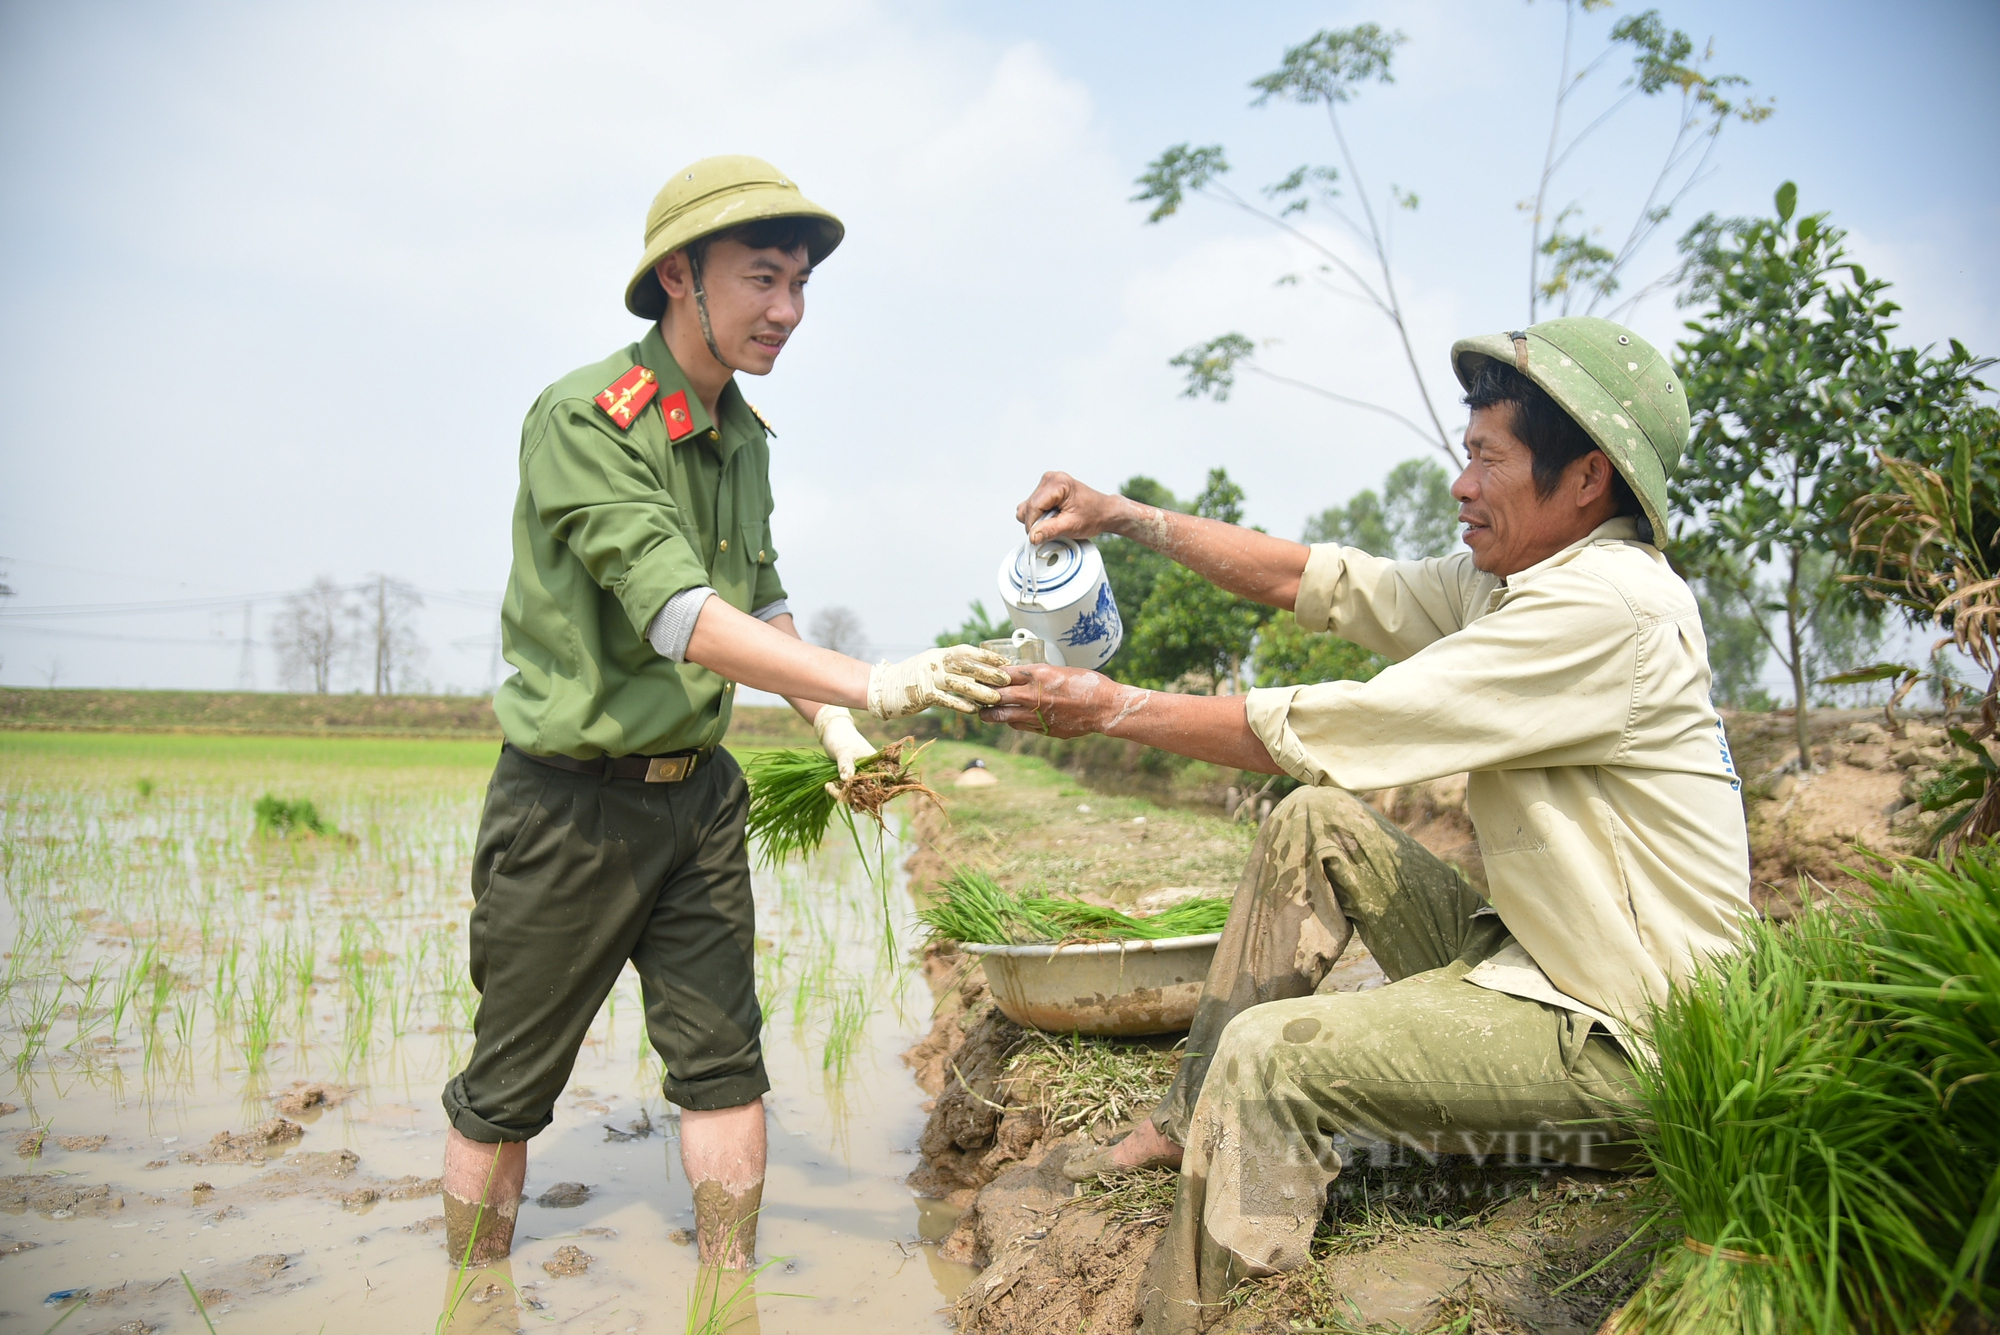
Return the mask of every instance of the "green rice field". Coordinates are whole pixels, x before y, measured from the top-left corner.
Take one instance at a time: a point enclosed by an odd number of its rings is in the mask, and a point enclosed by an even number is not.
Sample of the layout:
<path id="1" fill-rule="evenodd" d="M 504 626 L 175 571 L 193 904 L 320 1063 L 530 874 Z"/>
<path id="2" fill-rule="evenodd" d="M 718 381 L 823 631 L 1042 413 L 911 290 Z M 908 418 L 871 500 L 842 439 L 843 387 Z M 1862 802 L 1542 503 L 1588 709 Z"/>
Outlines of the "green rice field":
<path id="1" fill-rule="evenodd" d="M 552 1128 L 531 1145 L 528 1195 L 511 1264 L 458 1276 L 444 1255 L 435 1182 L 445 1130 L 437 1093 L 467 1054 L 477 1000 L 464 966 L 469 864 L 494 743 L 458 740 L 0 732 L 0 1100 L 0 1335 L 48 1330 L 228 1330 L 684 1330 L 695 1275 L 691 1204 L 678 1168 L 675 1110 L 659 1097 L 660 1062 L 646 1041 L 636 979 L 629 970 L 596 1019 Z M 741 1330 L 943 1329 L 938 1311 L 970 1276 L 924 1245 L 950 1225 L 905 1188 L 923 1097 L 896 1057 L 929 1023 L 929 997 L 908 963 L 918 929 L 902 886 L 873 883 L 854 852 L 832 846 L 816 861 L 759 872 L 759 993 L 765 1005 L 772 1157 L 762 1232 L 765 1289 Z M 321 829 L 271 820 L 268 798 L 313 804 Z M 592 1258 L 582 1275 L 545 1270 L 559 1246 L 579 1247 Z M 260 1139 L 282 1100 L 303 1137 Z"/>

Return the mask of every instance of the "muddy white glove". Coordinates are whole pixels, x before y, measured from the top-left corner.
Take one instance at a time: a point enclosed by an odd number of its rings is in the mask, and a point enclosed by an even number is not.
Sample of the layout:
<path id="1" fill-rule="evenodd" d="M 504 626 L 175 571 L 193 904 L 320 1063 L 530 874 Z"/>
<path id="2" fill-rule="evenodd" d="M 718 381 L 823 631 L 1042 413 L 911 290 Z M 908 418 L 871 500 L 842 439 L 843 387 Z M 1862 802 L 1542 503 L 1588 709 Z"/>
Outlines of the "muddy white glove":
<path id="1" fill-rule="evenodd" d="M 912 715 L 937 705 L 965 714 L 974 714 L 981 706 L 997 704 L 999 696 L 993 688 L 1009 683 L 1006 661 L 998 655 L 973 646 L 955 646 L 947 648 L 934 648 L 897 664 L 881 663 L 871 669 L 868 692 L 868 710 L 875 718 L 892 719 Z"/>
<path id="2" fill-rule="evenodd" d="M 822 708 L 813 723 L 815 734 L 824 751 L 837 765 L 840 779 L 853 778 L 858 763 L 879 749 L 867 740 L 854 725 L 851 712 L 844 707 L 828 705 Z"/>

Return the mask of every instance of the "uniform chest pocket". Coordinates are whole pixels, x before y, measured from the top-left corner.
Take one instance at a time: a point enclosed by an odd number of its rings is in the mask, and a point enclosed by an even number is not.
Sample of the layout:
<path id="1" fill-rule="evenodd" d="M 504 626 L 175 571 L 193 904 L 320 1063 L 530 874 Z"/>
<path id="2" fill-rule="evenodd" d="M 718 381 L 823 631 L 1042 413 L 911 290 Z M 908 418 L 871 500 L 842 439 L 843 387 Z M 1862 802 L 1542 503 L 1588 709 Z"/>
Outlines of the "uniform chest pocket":
<path id="1" fill-rule="evenodd" d="M 727 601 L 740 610 L 749 610 L 748 601 L 753 592 L 764 530 L 762 523 L 737 525 L 726 531 L 718 541 L 711 569 L 712 586 Z"/>

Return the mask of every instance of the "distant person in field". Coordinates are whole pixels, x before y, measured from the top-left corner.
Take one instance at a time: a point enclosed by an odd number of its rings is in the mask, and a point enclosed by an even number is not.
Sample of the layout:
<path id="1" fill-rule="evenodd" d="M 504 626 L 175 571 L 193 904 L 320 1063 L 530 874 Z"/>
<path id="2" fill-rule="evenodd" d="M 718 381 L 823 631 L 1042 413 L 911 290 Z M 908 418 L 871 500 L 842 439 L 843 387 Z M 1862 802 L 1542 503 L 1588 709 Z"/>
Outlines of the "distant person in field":
<path id="1" fill-rule="evenodd" d="M 1023 666 L 985 718 L 1064 737 L 1100 732 L 1225 766 L 1292 777 L 1300 783 L 1265 822 L 1240 883 L 1173 1087 L 1146 1123 L 1106 1151 L 1064 1165 L 1072 1179 L 1139 1165 L 1181 1165 L 1174 1216 L 1141 1288 L 1148 1335 L 1201 1330 L 1235 1280 L 1303 1267 L 1331 1185 L 1358 1144 L 1413 1147 L 1430 1153 L 1511 1154 L 1611 1167 L 1623 1159 L 1636 1024 L 1704 956 L 1735 950 L 1749 902 L 1748 842 L 1736 773 L 1711 695 L 1708 656 L 1695 598 L 1659 552 L 1668 482 L 1686 444 L 1690 412 L 1674 369 L 1637 335 L 1605 320 L 1568 318 L 1455 344 L 1451 356 L 1470 411 L 1466 467 L 1453 485 L 1468 551 L 1425 561 L 1391 561 L 1338 545 L 1309 546 L 1097 492 L 1063 473 L 1049 473 L 1016 513 L 1036 539 L 1115 533 L 1147 544 L 1234 593 L 1294 613 L 1303 629 L 1334 633 L 1394 660 L 1373 680 L 1305 683 L 1222 698 L 1139 691 L 1089 671 Z M 1464 772 L 1489 888 L 1485 894 L 1354 795 Z M 1356 931 L 1393 981 L 1379 990 L 1319 995 L 1317 990 Z"/>
<path id="2" fill-rule="evenodd" d="M 450 1123 L 443 1178 L 449 1252 L 485 1263 L 508 1254 L 525 1177 L 527 1142 L 547 1127 L 587 1029 L 629 959 L 641 980 L 649 1034 L 666 1067 L 663 1095 L 681 1109 L 681 1157 L 693 1191 L 701 1262 L 738 1268 L 752 1261 L 766 1158 L 761 1016 L 754 989 L 754 927 L 743 774 L 722 743 L 737 685 L 781 694 L 809 722 L 844 777 L 876 748 L 856 730 L 850 707 L 890 720 L 938 706 L 969 714 L 1007 681 L 1001 658 L 975 648 L 942 648 L 878 667 L 800 641 L 778 572 L 766 424 L 741 396 L 735 374 L 767 375 L 803 318 L 808 277 L 843 238 L 843 225 L 767 162 L 721 156 L 677 171 L 653 202 L 625 309 L 649 324 L 640 340 L 557 381 L 532 406 L 522 432 L 502 647 L 514 670 L 494 701 L 507 740 L 487 794 L 474 859 L 468 963 L 480 998 L 472 1057 L 442 1094 Z"/>

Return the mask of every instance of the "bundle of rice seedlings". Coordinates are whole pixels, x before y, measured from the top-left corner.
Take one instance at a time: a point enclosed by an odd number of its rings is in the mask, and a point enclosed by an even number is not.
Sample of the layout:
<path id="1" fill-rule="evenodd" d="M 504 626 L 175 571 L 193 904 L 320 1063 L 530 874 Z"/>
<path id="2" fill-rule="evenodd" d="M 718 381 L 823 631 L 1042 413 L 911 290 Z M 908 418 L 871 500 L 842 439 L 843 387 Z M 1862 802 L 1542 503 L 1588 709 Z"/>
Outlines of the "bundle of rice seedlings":
<path id="1" fill-rule="evenodd" d="M 915 792 L 936 801 L 938 797 L 909 768 L 924 747 L 905 753 L 916 741 L 908 736 L 858 763 L 854 777 L 841 779 L 835 762 L 821 750 L 811 748 L 762 752 L 752 755 L 743 767 L 751 790 L 746 830 L 764 865 L 777 865 L 796 855 L 811 855 L 821 847 L 834 814 L 838 812 L 861 849 L 854 814 L 860 812 L 882 827 L 881 811 L 892 799 Z"/>
<path id="2" fill-rule="evenodd" d="M 1996 1304 L 1993 1261 L 2000 1236 L 2000 850 L 1963 852 L 1952 864 L 1912 860 L 1889 875 L 1868 875 L 1877 927 L 1867 944 L 1873 979 L 1844 989 L 1878 1005 L 1883 1062 L 1919 1084 L 1931 1102 L 1930 1129 L 1914 1147 L 1921 1155 L 1906 1166 L 1910 1187 L 1929 1207 L 1923 1223 L 1935 1254 L 1949 1266 L 1949 1281 L 1938 1302 L 1963 1301 L 1990 1313 Z"/>
<path id="3" fill-rule="evenodd" d="M 254 811 L 258 834 L 287 835 L 296 832 L 329 836 L 338 833 L 333 824 L 322 818 L 313 801 L 305 798 L 289 800 L 267 793 L 256 801 Z"/>
<path id="4" fill-rule="evenodd" d="M 1227 918 L 1230 900 L 1220 897 L 1195 898 L 1154 915 L 1137 918 L 1114 909 L 1069 898 L 1009 892 L 985 872 L 961 868 L 940 886 L 934 901 L 917 913 L 935 941 L 997 945 L 1169 938 L 1220 932 Z"/>
<path id="5" fill-rule="evenodd" d="M 1741 954 L 1708 963 L 1654 1011 L 1649 1028 L 1655 1052 L 1634 1064 L 1649 1116 L 1638 1134 L 1685 1238 L 1667 1250 L 1614 1329 L 1631 1335 L 1942 1330 L 1960 1300 L 1984 1306 L 1995 1219 L 1994 1113 L 1951 1106 L 1984 1084 L 1995 1068 L 1994 961 L 2000 941 L 2000 900 L 1990 868 L 1969 885 L 1934 865 L 1921 874 L 1879 879 L 1883 916 L 1809 911 L 1790 925 L 1750 922 Z"/>

